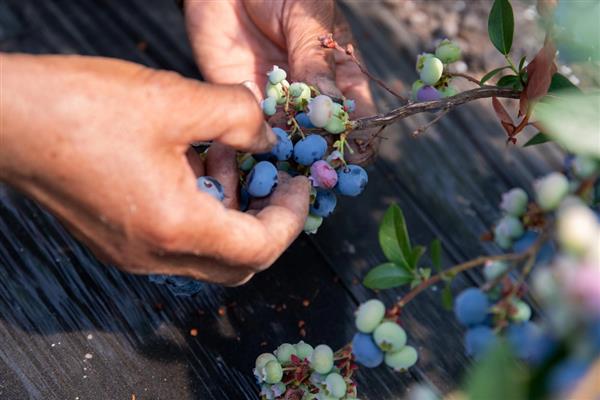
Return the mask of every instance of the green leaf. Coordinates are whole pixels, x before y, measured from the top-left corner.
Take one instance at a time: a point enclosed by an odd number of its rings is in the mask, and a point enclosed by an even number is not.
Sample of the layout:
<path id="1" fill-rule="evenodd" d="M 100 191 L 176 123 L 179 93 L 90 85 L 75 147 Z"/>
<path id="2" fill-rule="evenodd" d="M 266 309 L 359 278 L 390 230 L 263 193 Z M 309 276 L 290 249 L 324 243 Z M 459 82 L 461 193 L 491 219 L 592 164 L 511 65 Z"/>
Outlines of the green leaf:
<path id="1" fill-rule="evenodd" d="M 379 229 L 379 241 L 382 249 L 388 260 L 404 267 L 409 267 L 409 261 L 412 254 L 410 242 L 403 213 L 398 205 L 392 204 L 388 209 L 385 214 Z"/>
<path id="2" fill-rule="evenodd" d="M 529 146 L 536 145 L 548 142 L 553 140 L 545 134 L 541 132 L 539 132 L 535 135 L 528 141 L 523 145 L 523 147 L 527 147 Z"/>
<path id="3" fill-rule="evenodd" d="M 363 281 L 364 286 L 371 289 L 386 289 L 400 286 L 409 283 L 414 279 L 414 275 L 403 268 L 393 263 L 385 263 L 379 265 L 368 272 Z"/>
<path id="4" fill-rule="evenodd" d="M 474 365 L 468 376 L 467 383 L 467 398 L 472 399 L 499 400 L 525 400 L 525 380 L 527 376 L 523 367 L 519 365 L 512 353 L 511 347 L 506 343 L 502 341 L 492 348 L 484 357 L 481 361 Z"/>
<path id="5" fill-rule="evenodd" d="M 518 69 L 517 69 L 520 73 L 523 69 L 523 67 L 526 60 L 526 56 L 523 56 L 520 60 L 519 64 L 518 65 Z"/>
<path id="6" fill-rule="evenodd" d="M 416 268 L 420 259 L 426 251 L 426 247 L 418 245 L 412 248 L 411 253 L 409 260 L 409 265 L 414 269 Z"/>
<path id="7" fill-rule="evenodd" d="M 480 81 L 480 85 L 482 85 L 493 77 L 498 73 L 505 69 L 509 69 L 512 67 L 508 66 L 504 66 L 504 67 L 497 68 L 487 73 Z"/>
<path id="8" fill-rule="evenodd" d="M 431 243 L 429 247 L 429 250 L 432 263 L 437 272 L 441 271 L 441 253 L 442 251 L 441 244 L 440 240 L 436 238 Z"/>
<path id="9" fill-rule="evenodd" d="M 450 312 L 453 308 L 453 294 L 449 283 L 447 283 L 444 287 L 441 293 L 441 297 L 443 308 Z"/>
<path id="10" fill-rule="evenodd" d="M 488 20 L 488 31 L 489 37 L 494 46 L 503 54 L 507 55 L 510 51 L 512 45 L 514 26 L 514 20 L 513 11 L 510 2 L 507 0 L 495 0 L 491 9 Z"/>
<path id="11" fill-rule="evenodd" d="M 520 80 L 519 76 L 515 75 L 508 75 L 500 78 L 497 83 L 497 86 L 501 87 L 512 88 L 517 90 L 521 90 L 523 88 L 521 83 Z"/>
<path id="12" fill-rule="evenodd" d="M 574 90 L 565 90 L 558 96 L 549 95 L 535 105 L 534 118 L 541 123 L 544 128 L 544 133 L 573 153 L 600 158 L 600 148 L 598 140 L 600 136 L 600 125 L 598 121 L 600 106 L 600 92 L 592 92 L 584 94 Z"/>
<path id="13" fill-rule="evenodd" d="M 552 77 L 552 79 L 547 93 L 551 93 L 555 94 L 563 90 L 570 89 L 580 92 L 582 91 L 576 86 L 567 78 L 563 75 L 559 73 L 555 73 Z"/>
<path id="14" fill-rule="evenodd" d="M 419 268 L 419 273 L 423 280 L 426 280 L 430 278 L 431 276 L 431 269 L 429 268 Z"/>

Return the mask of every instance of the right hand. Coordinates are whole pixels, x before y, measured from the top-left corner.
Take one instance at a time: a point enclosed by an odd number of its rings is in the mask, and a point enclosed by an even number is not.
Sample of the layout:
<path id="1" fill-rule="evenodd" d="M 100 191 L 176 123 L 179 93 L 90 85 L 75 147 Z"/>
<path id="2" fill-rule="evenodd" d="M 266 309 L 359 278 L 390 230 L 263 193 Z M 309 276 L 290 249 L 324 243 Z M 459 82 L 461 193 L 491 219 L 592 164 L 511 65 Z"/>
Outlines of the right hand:
<path id="1" fill-rule="evenodd" d="M 175 274 L 232 286 L 245 282 L 255 273 L 271 265 L 301 231 L 308 210 L 309 184 L 305 177 L 284 178 L 263 209 L 246 214 L 227 207 L 208 195 L 197 191 L 194 174 L 185 156 L 190 142 L 215 140 L 205 163 L 196 162 L 196 172 L 213 176 L 224 184 L 229 207 L 236 206 L 238 177 L 235 154 L 227 145 L 242 151 L 259 152 L 269 149 L 275 140 L 252 93 L 242 85 L 211 85 L 183 78 L 175 73 L 154 70 L 128 62 L 91 57 L 0 55 L 3 66 L 3 95 L 0 104 L 3 117 L 0 153 L 0 178 L 42 203 L 99 256 L 132 273 Z"/>

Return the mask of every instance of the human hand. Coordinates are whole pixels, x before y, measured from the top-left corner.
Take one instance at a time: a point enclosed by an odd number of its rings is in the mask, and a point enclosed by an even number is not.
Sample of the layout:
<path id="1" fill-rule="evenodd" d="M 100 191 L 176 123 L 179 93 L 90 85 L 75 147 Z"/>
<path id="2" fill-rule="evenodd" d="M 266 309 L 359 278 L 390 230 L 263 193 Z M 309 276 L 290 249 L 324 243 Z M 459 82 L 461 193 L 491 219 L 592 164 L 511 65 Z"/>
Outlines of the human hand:
<path id="1" fill-rule="evenodd" d="M 255 273 L 269 266 L 288 246 L 301 230 L 308 211 L 309 183 L 305 177 L 282 177 L 278 188 L 260 209 L 245 213 L 230 209 L 208 195 L 197 190 L 193 172 L 186 160 L 186 150 L 191 142 L 215 140 L 204 163 L 195 161 L 196 173 L 209 174 L 223 182 L 229 206 L 236 207 L 238 177 L 233 148 L 253 152 L 266 151 L 275 141 L 275 136 L 265 122 L 255 97 L 243 85 L 211 85 L 183 78 L 174 73 L 154 70 L 128 62 L 89 57 L 0 55 L 3 83 L 0 104 L 2 115 L 0 158 L 0 178 L 36 199 L 62 220 L 69 229 L 98 255 L 133 273 L 178 274 L 212 282 L 232 285 L 245 282 Z"/>
<path id="2" fill-rule="evenodd" d="M 275 64 L 290 72 L 291 80 L 304 82 L 314 85 L 323 93 L 335 97 L 343 96 L 356 100 L 356 111 L 353 118 L 376 114 L 376 109 L 369 88 L 368 80 L 356 65 L 345 55 L 322 47 L 317 37 L 332 31 L 337 42 L 344 46 L 353 41 L 351 32 L 342 14 L 331 0 L 276 1 L 256 0 L 251 1 L 229 0 L 210 2 L 186 0 L 185 9 L 188 31 L 200 70 L 206 81 L 220 83 L 237 83 L 250 80 L 262 89 L 266 83 L 266 73 Z M 371 140 L 374 131 L 351 132 L 349 143 L 356 151 L 348 156 L 348 161 L 355 163 L 365 163 L 375 155 L 378 139 Z"/>

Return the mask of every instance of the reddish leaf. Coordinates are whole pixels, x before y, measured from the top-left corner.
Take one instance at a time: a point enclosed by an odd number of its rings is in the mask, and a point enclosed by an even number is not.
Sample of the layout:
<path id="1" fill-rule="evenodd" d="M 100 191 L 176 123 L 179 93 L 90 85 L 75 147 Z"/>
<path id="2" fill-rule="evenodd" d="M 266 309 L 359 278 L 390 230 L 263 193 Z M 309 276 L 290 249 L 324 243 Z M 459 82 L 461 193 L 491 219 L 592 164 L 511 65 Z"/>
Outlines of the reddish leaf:
<path id="1" fill-rule="evenodd" d="M 297 355 L 293 354 L 290 357 L 291 360 L 293 364 L 297 366 L 297 365 L 301 364 L 302 361 Z"/>
<path id="2" fill-rule="evenodd" d="M 515 127 L 512 119 L 506 110 L 502 105 L 499 100 L 495 97 L 493 97 L 492 100 L 493 107 L 499 119 L 502 126 L 506 132 L 509 137 L 511 137 L 514 135 Z"/>
<path id="3" fill-rule="evenodd" d="M 527 67 L 527 74 L 528 78 L 526 87 L 527 97 L 529 101 L 535 100 L 545 95 L 548 91 L 552 79 L 552 75 L 556 72 L 557 68 L 554 60 L 556 52 L 556 48 L 553 42 L 548 38 L 547 38 L 543 47 L 532 61 Z"/>

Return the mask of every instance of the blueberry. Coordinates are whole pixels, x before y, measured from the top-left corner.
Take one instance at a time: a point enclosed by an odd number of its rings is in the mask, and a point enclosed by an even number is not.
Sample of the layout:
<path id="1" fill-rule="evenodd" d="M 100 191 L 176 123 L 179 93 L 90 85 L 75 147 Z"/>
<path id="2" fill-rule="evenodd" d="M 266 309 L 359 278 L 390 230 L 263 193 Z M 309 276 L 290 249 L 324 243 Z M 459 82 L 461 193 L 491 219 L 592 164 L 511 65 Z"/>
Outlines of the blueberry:
<path id="1" fill-rule="evenodd" d="M 201 191 L 210 195 L 214 198 L 220 201 L 224 201 L 224 190 L 221 184 L 215 178 L 208 176 L 202 176 L 197 179 L 197 188 Z"/>
<path id="2" fill-rule="evenodd" d="M 545 211 L 549 211 L 557 208 L 561 201 L 569 193 L 569 183 L 567 179 L 563 174 L 556 172 L 547 175 L 539 179 L 534 182 L 534 188 L 536 195 L 536 200 L 539 206 Z"/>
<path id="3" fill-rule="evenodd" d="M 522 237 L 513 243 L 512 248 L 514 252 L 523 252 L 532 246 L 539 237 L 539 233 L 534 231 L 528 230 Z M 536 257 L 536 262 L 541 263 L 546 263 L 552 260 L 556 252 L 554 244 L 550 241 L 546 241 L 542 246 L 539 251 Z"/>
<path id="4" fill-rule="evenodd" d="M 433 101 L 438 100 L 440 99 L 442 95 L 441 94 L 438 90 L 431 86 L 424 86 L 418 90 L 417 95 L 417 100 L 420 102 Z"/>
<path id="5" fill-rule="evenodd" d="M 402 371 L 407 369 L 415 365 L 418 360 L 418 354 L 415 348 L 410 346 L 405 346 L 398 351 L 386 353 L 384 360 L 387 365 L 392 368 L 396 371 Z"/>
<path id="6" fill-rule="evenodd" d="M 440 95 L 445 98 L 455 96 L 457 93 L 458 95 L 458 89 L 455 87 L 451 85 L 447 85 L 449 86 L 445 86 L 439 89 Z"/>
<path id="7" fill-rule="evenodd" d="M 295 161 L 302 165 L 309 166 L 316 161 L 322 159 L 327 150 L 327 143 L 325 139 L 319 135 L 315 134 L 306 137 L 297 142 L 294 146 L 293 152 Z"/>
<path id="8" fill-rule="evenodd" d="M 585 375 L 589 367 L 589 362 L 577 359 L 568 359 L 563 361 L 555 367 L 553 369 L 550 373 L 547 379 L 548 385 L 548 389 L 550 393 L 558 394 L 560 393 L 565 394 L 571 391 L 575 386 Z"/>
<path id="9" fill-rule="evenodd" d="M 531 308 L 528 304 L 521 300 L 518 300 L 513 303 L 514 313 L 510 316 L 512 320 L 519 323 L 527 321 L 531 318 L 532 312 Z"/>
<path id="10" fill-rule="evenodd" d="M 461 56 L 461 51 L 459 46 L 453 42 L 445 38 L 437 47 L 435 53 L 436 57 L 438 57 L 442 62 L 447 64 L 452 63 L 459 60 Z"/>
<path id="11" fill-rule="evenodd" d="M 277 99 L 274 97 L 267 97 L 263 100 L 262 100 L 260 104 L 263 111 L 267 116 L 271 116 L 275 114 L 276 113 Z"/>
<path id="12" fill-rule="evenodd" d="M 264 380 L 266 383 L 273 384 L 280 382 L 283 376 L 283 370 L 281 364 L 276 360 L 272 360 L 267 362 L 264 368 Z"/>
<path id="13" fill-rule="evenodd" d="M 346 99 L 343 101 L 343 105 L 347 112 L 354 112 L 356 108 L 356 105 L 355 100 L 350 99 Z"/>
<path id="14" fill-rule="evenodd" d="M 294 345 L 296 350 L 296 354 L 301 360 L 310 359 L 310 355 L 311 356 L 314 349 L 313 348 L 310 344 L 303 342 L 305 341 L 300 341 Z"/>
<path id="15" fill-rule="evenodd" d="M 240 192 L 239 203 L 240 211 L 247 211 L 247 210 L 249 206 L 250 199 L 250 195 L 247 190 L 244 186 L 240 186 Z"/>
<path id="16" fill-rule="evenodd" d="M 287 160 L 292 156 L 293 150 L 293 145 L 287 134 L 283 129 L 276 127 L 272 129 L 275 134 L 277 138 L 277 144 L 271 149 L 270 153 L 279 161 L 283 161 Z"/>
<path id="17" fill-rule="evenodd" d="M 420 72 L 420 79 L 427 85 L 433 85 L 438 82 L 442 75 L 444 66 L 441 60 L 434 56 L 429 56 L 431 57 L 426 57 L 423 61 L 423 66 Z"/>
<path id="18" fill-rule="evenodd" d="M 316 197 L 313 204 L 310 207 L 310 213 L 316 216 L 323 217 L 328 217 L 332 213 L 335 208 L 337 203 L 337 199 L 335 195 L 332 191 L 328 190 L 321 189 L 317 189 L 316 193 Z"/>
<path id="19" fill-rule="evenodd" d="M 319 95 L 310 101 L 308 105 L 308 112 L 307 114 L 311 122 L 315 127 L 324 128 L 333 116 L 333 102 L 329 96 L 323 95 Z"/>
<path id="20" fill-rule="evenodd" d="M 380 324 L 373 333 L 373 337 L 376 344 L 385 352 L 396 352 L 405 346 L 407 338 L 405 331 L 395 322 L 387 321 Z"/>
<path id="21" fill-rule="evenodd" d="M 278 181 L 277 170 L 274 165 L 266 161 L 261 161 L 256 164 L 248 176 L 247 181 L 247 192 L 253 197 L 264 197 L 270 195 L 273 190 L 276 186 Z"/>
<path id="22" fill-rule="evenodd" d="M 522 224 L 519 219 L 510 215 L 506 215 L 501 218 L 495 228 L 494 233 L 500 236 L 507 237 L 511 239 L 517 239 L 521 237 L 524 233 L 524 229 Z"/>
<path id="23" fill-rule="evenodd" d="M 305 233 L 310 234 L 316 234 L 323 221 L 323 218 L 321 217 L 309 214 L 306 219 L 305 222 L 304 227 L 303 229 Z"/>
<path id="24" fill-rule="evenodd" d="M 507 213 L 512 216 L 519 217 L 525 213 L 527 207 L 528 197 L 527 193 L 523 189 L 519 188 L 513 188 L 507 192 L 502 195 L 502 200 L 500 204 L 500 208 Z"/>
<path id="25" fill-rule="evenodd" d="M 350 164 L 345 167 L 340 168 L 338 171 L 338 183 L 336 189 L 338 193 L 347 196 L 358 196 L 365 188 L 368 182 L 368 174 L 363 168 L 357 165 Z"/>
<path id="26" fill-rule="evenodd" d="M 343 377 L 339 374 L 335 372 L 331 372 L 327 377 L 325 381 L 325 386 L 327 391 L 330 396 L 336 399 L 342 398 L 346 394 L 347 386 L 345 381 Z"/>
<path id="27" fill-rule="evenodd" d="M 336 172 L 327 161 L 322 160 L 318 160 L 311 165 L 310 170 L 311 174 L 310 179 L 313 185 L 313 186 L 322 188 L 327 189 L 332 189 L 336 185 L 338 180 L 338 176 Z"/>
<path id="28" fill-rule="evenodd" d="M 314 371 L 320 374 L 326 374 L 330 372 L 333 367 L 333 352 L 331 348 L 326 345 L 322 344 L 315 347 L 311 355 L 310 360 L 310 365 Z"/>
<path id="29" fill-rule="evenodd" d="M 417 81 L 413 82 L 411 89 L 411 96 L 412 100 L 417 100 L 417 96 L 420 89 L 424 86 L 425 86 L 424 82 L 420 80 L 415 80 Z"/>
<path id="30" fill-rule="evenodd" d="M 493 330 L 487 326 L 479 325 L 467 330 L 464 337 L 466 353 L 475 358 L 480 358 L 496 343 L 496 337 Z"/>
<path id="31" fill-rule="evenodd" d="M 310 129 L 315 128 L 307 114 L 303 112 L 299 112 L 295 116 L 296 121 L 301 128 L 305 128 Z"/>
<path id="32" fill-rule="evenodd" d="M 297 352 L 296 347 L 288 343 L 283 343 L 275 350 L 274 354 L 277 358 L 278 361 L 282 364 L 289 364 L 291 360 L 291 356 L 293 355 L 297 356 Z"/>
<path id="33" fill-rule="evenodd" d="M 483 273 L 487 281 L 493 281 L 507 271 L 508 266 L 505 262 L 501 261 L 492 261 L 486 263 L 483 269 Z"/>
<path id="34" fill-rule="evenodd" d="M 265 371 L 264 369 L 267 364 L 272 361 L 277 361 L 276 357 L 270 353 L 262 353 L 256 358 L 255 365 L 254 374 L 257 378 L 259 382 L 264 381 L 265 375 Z"/>
<path id="35" fill-rule="evenodd" d="M 506 336 L 508 341 L 511 345 L 515 353 L 520 359 L 527 360 L 531 359 L 533 350 L 536 343 L 541 335 L 541 329 L 532 322 L 526 321 L 526 322 L 514 324 L 509 326 L 506 332 Z"/>
<path id="36" fill-rule="evenodd" d="M 270 83 L 273 84 L 277 84 L 286 79 L 287 75 L 286 71 L 282 69 L 275 65 L 274 65 L 272 69 L 267 75 Z"/>
<path id="37" fill-rule="evenodd" d="M 485 294 L 479 288 L 468 288 L 460 293 L 455 300 L 454 305 L 454 312 L 459 322 L 466 326 L 476 325 L 482 323 L 486 318 L 490 304 Z"/>
<path id="38" fill-rule="evenodd" d="M 149 275 L 149 280 L 154 283 L 166 285 L 169 290 L 176 296 L 191 296 L 203 290 L 206 285 L 204 282 L 198 281 L 190 278 L 178 276 L 164 275 Z"/>
<path id="39" fill-rule="evenodd" d="M 352 351 L 357 362 L 368 368 L 375 368 L 383 362 L 384 355 L 380 348 L 376 344 L 370 334 L 361 333 L 359 332 L 354 335 L 352 342 Z"/>
<path id="40" fill-rule="evenodd" d="M 367 333 L 373 332 L 382 321 L 385 315 L 385 306 L 379 299 L 371 299 L 360 305 L 356 312 L 355 321 L 356 327 L 360 332 Z"/>

